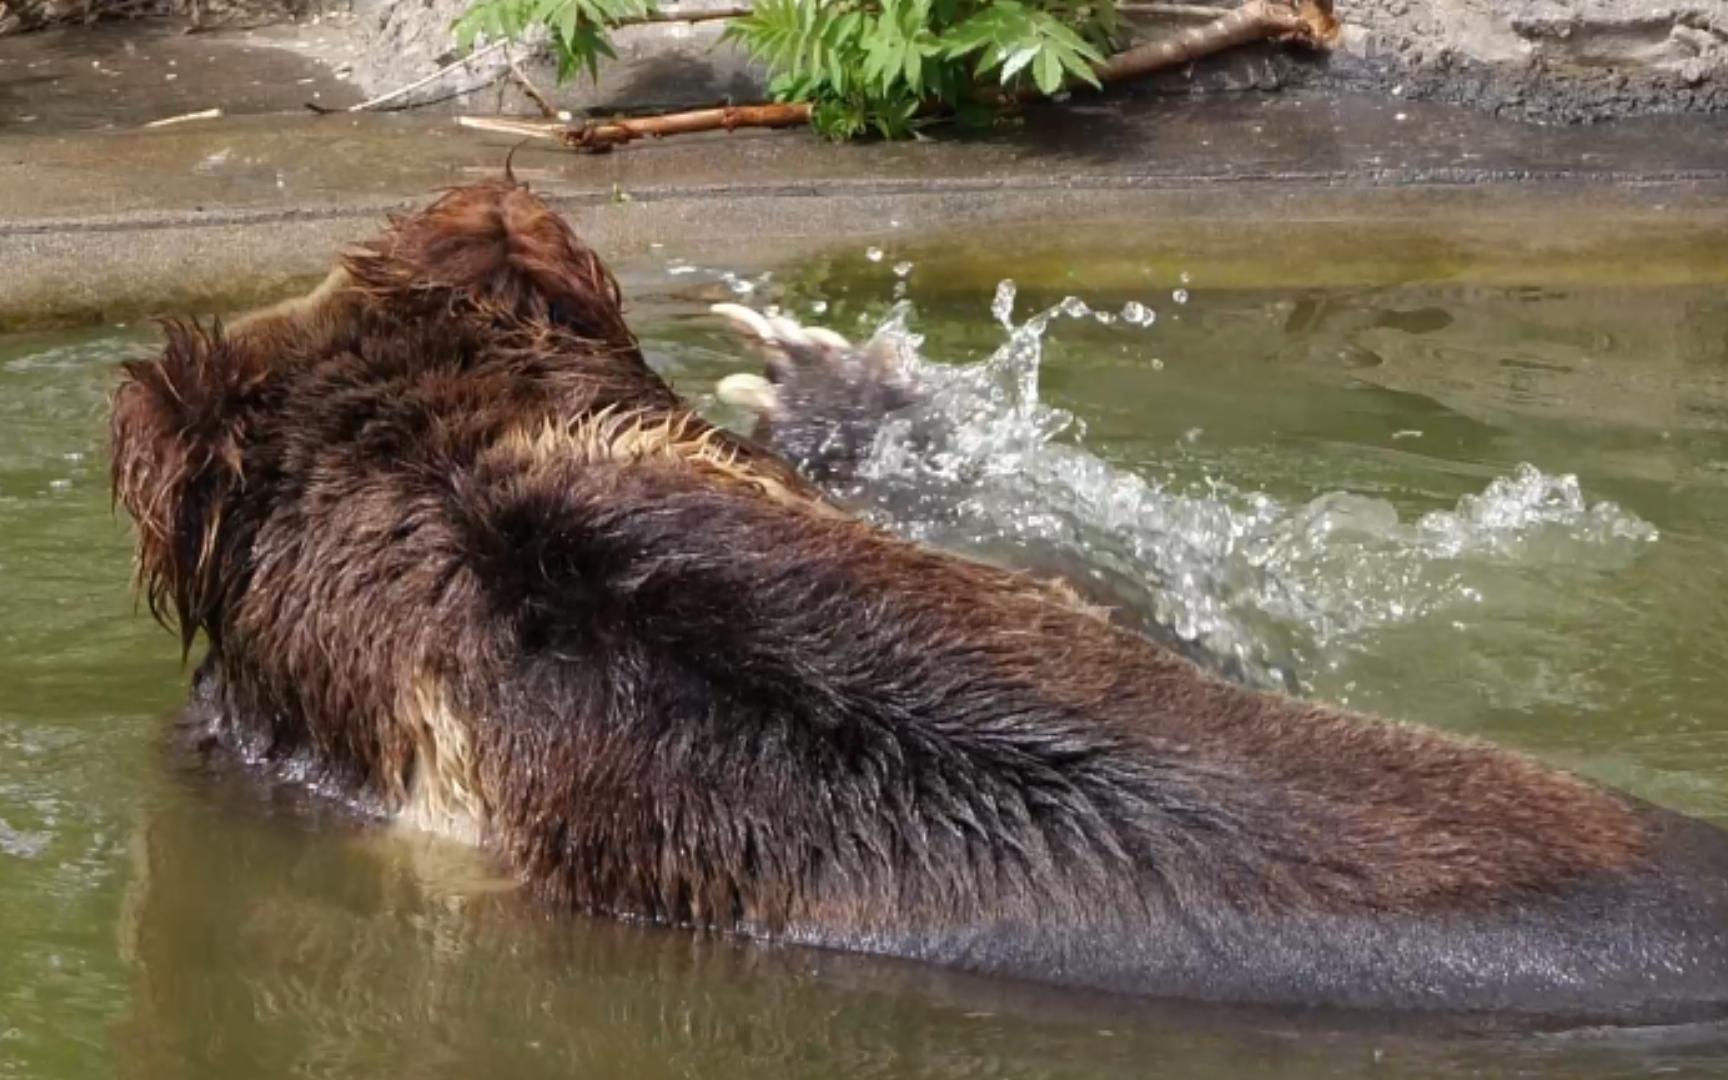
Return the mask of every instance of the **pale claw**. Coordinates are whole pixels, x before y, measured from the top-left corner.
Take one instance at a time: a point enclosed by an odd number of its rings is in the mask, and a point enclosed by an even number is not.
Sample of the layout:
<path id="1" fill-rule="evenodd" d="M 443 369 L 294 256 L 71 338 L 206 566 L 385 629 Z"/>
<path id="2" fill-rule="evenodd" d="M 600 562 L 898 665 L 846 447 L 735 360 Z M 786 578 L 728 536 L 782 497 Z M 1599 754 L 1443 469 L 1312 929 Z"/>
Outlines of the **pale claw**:
<path id="1" fill-rule="evenodd" d="M 753 309 L 739 304 L 726 302 L 713 304 L 709 310 L 728 321 L 735 330 L 764 342 L 771 343 L 775 341 L 773 329 L 768 319 Z"/>
<path id="2" fill-rule="evenodd" d="M 834 350 L 846 350 L 852 347 L 851 343 L 845 337 L 830 329 L 818 326 L 804 327 L 805 334 L 816 344 Z"/>
<path id="3" fill-rule="evenodd" d="M 745 373 L 736 373 L 723 378 L 716 384 L 716 393 L 720 400 L 730 405 L 747 410 L 759 416 L 771 416 L 777 412 L 779 407 L 778 395 L 772 383 L 760 375 Z"/>

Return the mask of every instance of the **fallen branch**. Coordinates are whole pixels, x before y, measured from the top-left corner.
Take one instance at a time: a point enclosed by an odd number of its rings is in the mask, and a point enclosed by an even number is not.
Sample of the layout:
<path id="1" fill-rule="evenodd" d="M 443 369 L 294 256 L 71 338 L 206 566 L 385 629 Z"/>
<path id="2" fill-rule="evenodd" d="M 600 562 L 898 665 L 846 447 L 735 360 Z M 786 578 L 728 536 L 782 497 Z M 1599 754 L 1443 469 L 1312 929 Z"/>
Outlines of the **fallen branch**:
<path id="1" fill-rule="evenodd" d="M 568 148 L 593 152 L 605 152 L 636 139 L 721 130 L 729 132 L 741 128 L 774 128 L 803 125 L 809 122 L 814 106 L 807 101 L 719 107 L 656 116 L 599 121 L 591 120 L 577 126 L 516 121 L 495 118 L 459 117 L 458 124 L 469 128 L 558 141 Z"/>
<path id="2" fill-rule="evenodd" d="M 706 10 L 679 14 L 673 13 L 656 12 L 631 18 L 621 19 L 611 25 L 616 27 L 676 23 L 699 23 L 709 21 L 726 20 L 748 16 L 753 12 L 750 7 L 735 7 L 731 8 Z"/>
<path id="3" fill-rule="evenodd" d="M 1251 0 L 1237 9 L 1204 9 L 1224 12 L 1204 25 L 1114 55 L 1092 68 L 1099 83 L 1108 84 L 1142 77 L 1255 41 L 1274 40 L 1316 48 L 1330 47 L 1340 30 L 1330 0 Z M 463 116 L 457 122 L 467 128 L 559 141 L 569 149 L 604 152 L 637 139 L 709 131 L 793 126 L 808 122 L 815 107 L 811 101 L 722 107 L 646 117 L 587 122 L 579 126 Z M 1018 95 L 1023 101 L 1042 97 L 1034 90 Z M 1186 9 L 1193 5 L 1158 4 L 1145 6 Z"/>
<path id="4" fill-rule="evenodd" d="M 1115 9 L 1121 15 L 1147 15 L 1209 20 L 1220 18 L 1229 14 L 1233 9 L 1227 7 L 1187 3 L 1135 2 L 1130 1 L 1116 4 Z"/>
<path id="5" fill-rule="evenodd" d="M 1247 4 L 1205 24 L 1112 56 L 1092 69 L 1100 82 L 1108 83 L 1141 77 L 1246 44 L 1271 39 L 1320 48 L 1329 46 L 1336 38 L 1339 26 L 1332 12 L 1332 0 L 1250 0 Z"/>

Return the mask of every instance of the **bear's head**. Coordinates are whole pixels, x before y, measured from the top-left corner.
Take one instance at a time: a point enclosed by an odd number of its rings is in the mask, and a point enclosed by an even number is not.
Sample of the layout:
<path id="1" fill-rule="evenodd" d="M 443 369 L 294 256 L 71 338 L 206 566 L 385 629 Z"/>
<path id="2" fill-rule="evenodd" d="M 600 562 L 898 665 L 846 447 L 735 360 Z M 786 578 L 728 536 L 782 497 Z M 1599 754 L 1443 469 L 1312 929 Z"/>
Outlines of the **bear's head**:
<path id="1" fill-rule="evenodd" d="M 423 211 L 393 217 L 383 234 L 345 253 L 327 279 L 311 293 L 242 317 L 230 325 L 169 321 L 161 354 L 125 364 L 111 411 L 113 495 L 137 521 L 137 583 L 154 617 L 177 629 L 187 650 L 199 628 L 215 633 L 225 589 L 235 587 L 241 568 L 221 565 L 233 530 L 245 528 L 243 496 L 265 466 L 249 454 L 259 429 L 269 423 L 298 377 L 346 364 L 364 369 L 372 353 L 388 347 L 413 362 L 413 341 L 498 339 L 500 333 L 555 334 L 615 363 L 646 372 L 634 337 L 624 322 L 619 288 L 612 274 L 557 213 L 524 186 L 508 178 L 452 189 Z"/>

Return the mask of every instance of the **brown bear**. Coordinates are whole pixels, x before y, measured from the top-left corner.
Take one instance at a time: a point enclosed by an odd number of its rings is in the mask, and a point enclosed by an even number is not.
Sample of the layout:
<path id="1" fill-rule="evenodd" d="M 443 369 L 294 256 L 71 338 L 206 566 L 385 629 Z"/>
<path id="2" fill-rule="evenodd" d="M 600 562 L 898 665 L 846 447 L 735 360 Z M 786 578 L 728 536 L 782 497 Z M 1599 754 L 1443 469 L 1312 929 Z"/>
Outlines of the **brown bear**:
<path id="1" fill-rule="evenodd" d="M 1673 1021 L 1728 1016 L 1728 836 L 1496 747 L 1234 686 L 1040 581 L 899 540 L 842 513 L 768 449 L 703 422 L 644 364 L 608 270 L 557 215 L 525 188 L 505 180 L 454 190 L 352 253 L 315 294 L 223 328 L 170 324 L 161 356 L 127 365 L 112 413 L 115 493 L 137 521 L 140 587 L 157 616 L 209 641 L 188 715 L 208 742 L 377 812 L 483 845 L 548 904 L 617 918 L 907 958 L 1088 988 L 1208 1000 L 1520 1014 L 1573 1021 Z"/>

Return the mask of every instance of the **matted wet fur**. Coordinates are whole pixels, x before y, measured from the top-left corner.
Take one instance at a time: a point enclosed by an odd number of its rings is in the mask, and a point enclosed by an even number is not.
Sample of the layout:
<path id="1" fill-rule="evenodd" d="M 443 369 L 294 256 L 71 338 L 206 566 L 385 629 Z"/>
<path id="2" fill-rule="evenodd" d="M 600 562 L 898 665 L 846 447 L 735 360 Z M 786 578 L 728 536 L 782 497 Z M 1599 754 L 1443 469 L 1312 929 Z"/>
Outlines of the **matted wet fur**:
<path id="1" fill-rule="evenodd" d="M 1526 1012 L 1598 1019 L 1681 1019 L 1728 1012 L 1728 843 L 1710 829 L 1487 745 L 1232 686 L 1029 578 L 909 544 L 841 514 L 778 457 L 697 417 L 643 361 L 608 270 L 527 188 L 505 181 L 457 189 L 354 252 L 316 294 L 221 329 L 171 323 L 159 358 L 128 364 L 113 403 L 114 490 L 138 523 L 139 581 L 152 610 L 191 643 L 208 637 L 198 708 L 213 737 L 268 766 L 307 776 L 389 814 L 485 845 L 550 904 L 616 916 L 914 958 L 1105 989 L 1227 1000 Z"/>

